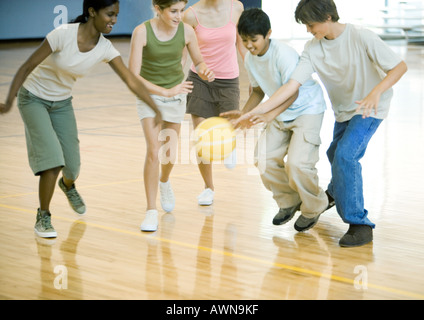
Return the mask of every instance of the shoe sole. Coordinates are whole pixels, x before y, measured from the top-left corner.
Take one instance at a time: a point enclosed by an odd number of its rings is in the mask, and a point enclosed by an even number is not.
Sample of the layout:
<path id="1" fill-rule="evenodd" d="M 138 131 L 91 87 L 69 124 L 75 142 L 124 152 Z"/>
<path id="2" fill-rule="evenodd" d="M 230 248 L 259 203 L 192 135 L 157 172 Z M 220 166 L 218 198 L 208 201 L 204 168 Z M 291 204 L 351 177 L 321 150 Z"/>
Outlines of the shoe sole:
<path id="1" fill-rule="evenodd" d="M 364 240 L 360 242 L 352 244 L 349 244 L 341 243 L 341 239 L 339 242 L 339 246 L 342 247 L 348 248 L 351 247 L 357 247 L 365 245 L 372 242 L 373 241 L 373 237 L 371 237 L 371 239 Z"/>
<path id="2" fill-rule="evenodd" d="M 153 232 L 157 231 L 158 228 L 157 227 L 155 228 L 151 227 L 153 228 L 148 227 L 150 228 L 141 228 L 139 229 L 143 232 Z"/>
<path id="3" fill-rule="evenodd" d="M 57 232 L 40 232 L 36 229 L 34 227 L 34 230 L 37 236 L 41 237 L 42 238 L 56 238 L 57 236 Z"/>
<path id="4" fill-rule="evenodd" d="M 345 248 L 350 248 L 359 247 L 370 243 L 374 240 L 372 238 L 371 240 L 362 242 L 360 243 L 350 245 L 346 244 L 343 244 L 339 242 L 339 246 Z"/>
<path id="5" fill-rule="evenodd" d="M 146 232 L 153 232 L 157 231 L 158 227 L 158 222 L 157 224 L 153 224 L 149 223 L 151 224 L 145 223 L 147 224 L 142 223 L 140 226 L 140 230 Z"/>
<path id="6" fill-rule="evenodd" d="M 213 204 L 213 200 L 212 202 L 199 202 L 197 203 L 201 206 L 209 206 Z"/>
<path id="7" fill-rule="evenodd" d="M 83 209 L 85 210 L 81 213 L 77 211 L 72 208 L 74 211 L 78 216 L 82 216 L 86 215 L 86 209 Z"/>
<path id="8" fill-rule="evenodd" d="M 317 221 L 311 224 L 304 228 L 299 227 L 295 224 L 294 226 L 295 230 L 299 232 L 303 232 L 311 229 L 317 224 L 318 220 Z"/>

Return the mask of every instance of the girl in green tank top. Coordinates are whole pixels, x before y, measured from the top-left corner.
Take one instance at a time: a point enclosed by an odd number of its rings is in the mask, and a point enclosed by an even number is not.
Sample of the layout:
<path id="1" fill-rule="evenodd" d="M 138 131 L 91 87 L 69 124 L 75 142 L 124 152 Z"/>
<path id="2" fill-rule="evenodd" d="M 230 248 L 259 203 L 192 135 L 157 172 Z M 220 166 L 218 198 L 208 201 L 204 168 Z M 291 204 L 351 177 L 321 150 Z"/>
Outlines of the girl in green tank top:
<path id="1" fill-rule="evenodd" d="M 176 33 L 174 37 L 167 41 L 160 41 L 156 36 L 151 25 L 150 21 L 145 22 L 146 34 L 146 38 L 147 42 L 143 49 L 142 64 L 140 75 L 145 79 L 159 86 L 169 89 L 181 83 L 184 78 L 184 74 L 182 62 L 183 50 L 185 46 L 184 23 L 180 22 Z"/>
<path id="2" fill-rule="evenodd" d="M 144 219 L 140 227 L 141 231 L 156 231 L 158 224 L 158 213 L 156 207 L 156 201 L 159 179 L 160 201 L 162 208 L 169 213 L 174 208 L 175 200 L 173 192 L 169 182 L 169 177 L 176 159 L 171 156 L 177 155 L 178 138 L 182 121 L 186 108 L 185 103 L 187 93 L 191 92 L 193 86 L 192 82 L 184 81 L 183 62 L 184 52 L 186 48 L 199 75 L 204 81 L 214 81 L 214 74 L 204 63 L 193 28 L 182 21 L 183 13 L 187 0 L 152 0 L 156 17 L 137 26 L 132 34 L 129 64 L 129 69 L 143 82 L 161 111 L 163 120 L 161 126 L 156 126 L 154 122 L 154 112 L 146 105 L 138 103 L 137 108 L 141 121 L 145 137 L 147 150 L 144 171 L 144 182 L 146 195 L 147 211 Z M 162 165 L 159 157 L 159 150 L 166 159 Z"/>

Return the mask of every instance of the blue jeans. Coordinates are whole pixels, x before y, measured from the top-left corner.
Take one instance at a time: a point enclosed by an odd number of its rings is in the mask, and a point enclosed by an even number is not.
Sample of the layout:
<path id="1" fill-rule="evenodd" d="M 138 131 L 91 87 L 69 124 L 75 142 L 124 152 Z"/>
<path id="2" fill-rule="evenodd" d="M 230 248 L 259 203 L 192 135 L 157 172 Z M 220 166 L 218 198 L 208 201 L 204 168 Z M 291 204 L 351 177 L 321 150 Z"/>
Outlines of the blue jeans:
<path id="1" fill-rule="evenodd" d="M 362 171 L 360 160 L 364 155 L 368 144 L 371 138 L 376 131 L 382 120 L 370 117 L 363 120 L 362 115 L 356 115 L 351 120 L 344 122 L 336 122 L 334 127 L 333 140 L 327 152 L 328 158 L 331 164 L 332 179 L 328 187 L 328 191 L 335 201 L 337 210 L 343 221 L 350 224 L 361 225 L 368 225 L 374 228 L 375 226 L 367 217 L 368 212 L 364 207 Z"/>

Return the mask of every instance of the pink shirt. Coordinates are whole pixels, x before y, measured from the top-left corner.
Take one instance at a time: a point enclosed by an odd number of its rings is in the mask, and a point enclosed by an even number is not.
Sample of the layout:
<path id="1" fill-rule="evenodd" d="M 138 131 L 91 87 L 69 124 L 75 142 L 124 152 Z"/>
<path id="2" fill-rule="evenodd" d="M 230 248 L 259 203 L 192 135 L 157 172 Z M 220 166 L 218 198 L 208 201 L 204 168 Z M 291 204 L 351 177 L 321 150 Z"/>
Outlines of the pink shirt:
<path id="1" fill-rule="evenodd" d="M 195 29 L 201 53 L 206 64 L 214 73 L 217 79 L 233 79 L 239 77 L 239 70 L 236 46 L 237 33 L 236 26 L 231 20 L 233 4 L 231 8 L 230 21 L 225 26 L 216 28 L 207 28 L 201 25 L 193 8 L 190 7 L 194 14 L 198 23 Z M 191 71 L 196 72 L 193 64 L 192 66 Z"/>

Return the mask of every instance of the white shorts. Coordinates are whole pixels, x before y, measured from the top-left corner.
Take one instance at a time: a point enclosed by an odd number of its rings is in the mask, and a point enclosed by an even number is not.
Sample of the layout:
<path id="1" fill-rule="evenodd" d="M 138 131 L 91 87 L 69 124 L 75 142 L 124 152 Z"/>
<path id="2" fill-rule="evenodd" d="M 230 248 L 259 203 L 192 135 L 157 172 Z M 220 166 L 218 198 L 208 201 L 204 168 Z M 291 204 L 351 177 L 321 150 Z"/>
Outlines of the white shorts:
<path id="1" fill-rule="evenodd" d="M 158 107 L 161 112 L 163 120 L 168 122 L 175 123 L 181 123 L 184 119 L 186 111 L 187 94 L 180 94 L 169 98 L 157 95 L 151 95 L 151 97 Z M 150 117 L 152 118 L 156 115 L 154 111 L 143 101 L 137 98 L 137 112 L 140 120 Z"/>

